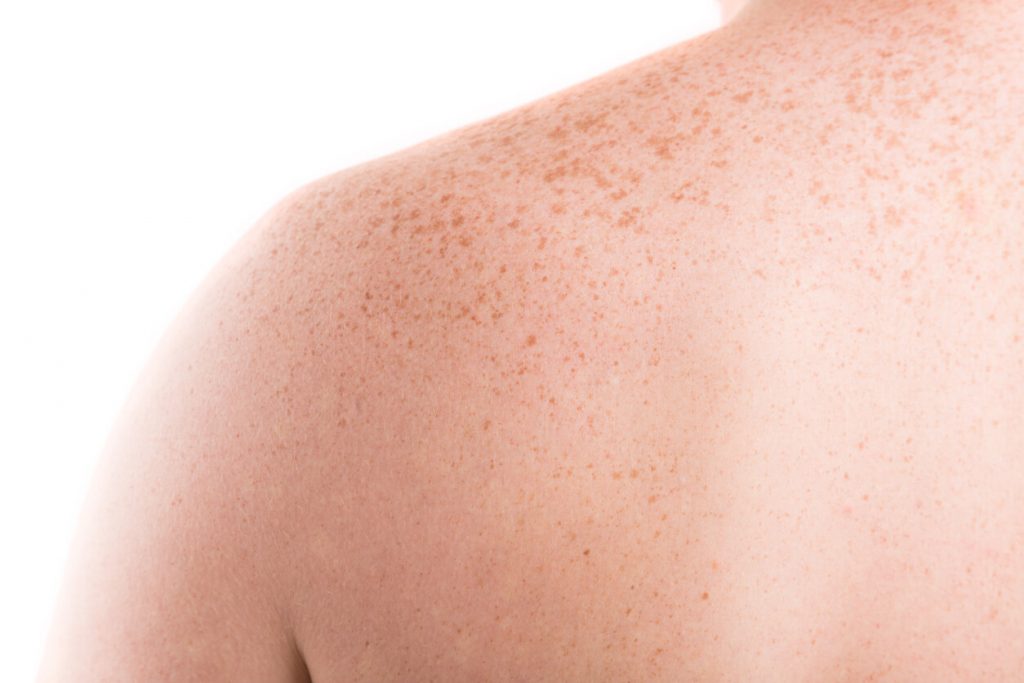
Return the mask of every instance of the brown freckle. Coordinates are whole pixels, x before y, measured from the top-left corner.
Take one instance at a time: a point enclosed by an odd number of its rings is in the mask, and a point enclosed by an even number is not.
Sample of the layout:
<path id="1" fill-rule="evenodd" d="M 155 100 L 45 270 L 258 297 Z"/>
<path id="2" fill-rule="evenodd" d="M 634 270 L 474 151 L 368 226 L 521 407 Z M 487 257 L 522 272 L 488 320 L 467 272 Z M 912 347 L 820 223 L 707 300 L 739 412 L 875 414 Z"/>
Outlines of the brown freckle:
<path id="1" fill-rule="evenodd" d="M 902 221 L 896 208 L 892 206 L 888 206 L 885 211 L 885 219 L 888 224 L 893 225 L 900 225 Z"/>
<path id="2" fill-rule="evenodd" d="M 793 100 L 789 100 L 781 104 L 781 109 L 788 112 L 796 108 L 798 104 Z"/>
<path id="3" fill-rule="evenodd" d="M 488 430 L 491 426 L 491 420 L 487 419 L 488 420 L 485 420 L 483 424 L 483 428 L 484 430 Z"/>
<path id="4" fill-rule="evenodd" d="M 612 473 L 612 478 L 616 480 L 621 479 L 622 473 L 616 471 Z"/>
<path id="5" fill-rule="evenodd" d="M 532 346 L 536 344 L 536 339 L 535 335 L 529 335 L 526 340 L 526 345 L 528 346 Z"/>
<path id="6" fill-rule="evenodd" d="M 537 249 L 544 249 L 547 241 L 547 237 L 543 236 L 541 236 L 538 241 Z"/>
<path id="7" fill-rule="evenodd" d="M 759 135 L 755 135 L 757 136 L 754 136 L 753 141 L 755 143 L 761 143 L 763 140 L 763 136 Z"/>
<path id="8" fill-rule="evenodd" d="M 862 496 L 862 500 L 866 501 L 869 499 L 869 495 L 867 494 L 863 494 Z"/>
<path id="9" fill-rule="evenodd" d="M 564 139 L 568 133 L 562 126 L 558 126 L 547 134 L 549 138 L 557 140 Z"/>
<path id="10" fill-rule="evenodd" d="M 449 193 L 448 193 L 441 196 L 440 201 L 443 204 L 448 202 L 453 196 L 453 194 Z"/>
<path id="11" fill-rule="evenodd" d="M 565 204 L 556 203 L 551 205 L 551 211 L 556 214 L 560 214 L 565 213 L 566 209 Z"/>
<path id="12" fill-rule="evenodd" d="M 630 474 L 630 479 L 634 479 L 638 477 L 638 470 L 634 468 L 635 469 L 631 469 Z"/>
<path id="13" fill-rule="evenodd" d="M 751 97 L 754 91 L 747 91 L 747 92 L 733 96 L 733 100 L 739 103 L 746 103 Z"/>
<path id="14" fill-rule="evenodd" d="M 648 504 L 653 504 L 657 499 L 657 495 L 650 495 L 647 500 Z"/>
<path id="15" fill-rule="evenodd" d="M 589 548 L 582 551 L 584 552 L 582 553 L 584 556 L 588 556 L 590 554 L 590 550 Z"/>
<path id="16" fill-rule="evenodd" d="M 708 600 L 709 596 L 708 592 L 703 592 L 701 596 L 701 599 L 704 600 Z"/>

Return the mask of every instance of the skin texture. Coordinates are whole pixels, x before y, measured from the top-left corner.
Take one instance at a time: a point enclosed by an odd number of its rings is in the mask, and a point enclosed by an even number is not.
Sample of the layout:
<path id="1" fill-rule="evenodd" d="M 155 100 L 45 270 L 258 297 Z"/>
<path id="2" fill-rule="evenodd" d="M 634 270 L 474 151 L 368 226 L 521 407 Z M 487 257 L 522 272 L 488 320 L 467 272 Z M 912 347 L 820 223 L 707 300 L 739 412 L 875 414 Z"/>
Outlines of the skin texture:
<path id="1" fill-rule="evenodd" d="M 1024 138 L 1017 132 L 1024 115 L 1024 13 L 1017 2 L 754 1 L 727 26 L 488 120 L 313 182 L 285 198 L 229 253 L 172 326 L 124 409 L 89 501 L 40 681 L 127 681 L 1016 681 L 1024 678 L 1024 234 Z"/>

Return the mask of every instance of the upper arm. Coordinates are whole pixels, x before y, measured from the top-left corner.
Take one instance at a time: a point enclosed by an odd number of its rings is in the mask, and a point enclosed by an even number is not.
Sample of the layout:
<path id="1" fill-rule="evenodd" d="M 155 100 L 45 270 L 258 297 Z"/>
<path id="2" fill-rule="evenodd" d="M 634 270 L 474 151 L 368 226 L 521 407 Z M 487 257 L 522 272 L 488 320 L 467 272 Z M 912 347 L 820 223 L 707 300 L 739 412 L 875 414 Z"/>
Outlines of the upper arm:
<path id="1" fill-rule="evenodd" d="M 130 395 L 103 450 L 80 520 L 38 679 L 40 683 L 63 681 L 182 681 L 274 683 L 303 680 L 308 677 L 291 633 L 284 574 L 288 534 L 287 470 L 274 463 L 281 451 L 276 423 L 281 417 L 280 384 L 289 363 L 266 323 L 259 322 L 260 303 L 251 300 L 259 270 L 257 229 L 226 256 L 171 326 Z"/>

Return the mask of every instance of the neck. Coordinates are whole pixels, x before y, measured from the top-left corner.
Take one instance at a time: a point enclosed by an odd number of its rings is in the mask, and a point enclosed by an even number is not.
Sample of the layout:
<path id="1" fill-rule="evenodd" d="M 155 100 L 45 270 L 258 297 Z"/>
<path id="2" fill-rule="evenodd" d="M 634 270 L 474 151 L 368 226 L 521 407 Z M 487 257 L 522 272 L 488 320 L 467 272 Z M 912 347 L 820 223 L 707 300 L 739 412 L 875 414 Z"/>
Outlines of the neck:
<path id="1" fill-rule="evenodd" d="M 935 32 L 949 36 L 950 50 L 965 42 L 977 45 L 1005 46 L 1011 49 L 1024 46 L 1024 1 L 1020 0 L 749 0 L 722 4 L 728 19 L 731 6 L 737 11 L 730 25 L 777 30 L 794 29 L 800 33 L 809 33 L 819 28 L 844 27 L 879 35 L 884 31 L 897 27 L 903 31 Z"/>
<path id="2" fill-rule="evenodd" d="M 745 0 L 727 0 L 723 3 L 726 14 L 737 13 L 744 17 L 768 18 L 773 17 L 796 17 L 819 20 L 837 19 L 842 20 L 860 17 L 866 20 L 886 16 L 894 19 L 930 17 L 937 22 L 973 24 L 990 24 L 1011 19 L 1019 27 L 1024 19 L 1024 4 L 1018 0 Z"/>

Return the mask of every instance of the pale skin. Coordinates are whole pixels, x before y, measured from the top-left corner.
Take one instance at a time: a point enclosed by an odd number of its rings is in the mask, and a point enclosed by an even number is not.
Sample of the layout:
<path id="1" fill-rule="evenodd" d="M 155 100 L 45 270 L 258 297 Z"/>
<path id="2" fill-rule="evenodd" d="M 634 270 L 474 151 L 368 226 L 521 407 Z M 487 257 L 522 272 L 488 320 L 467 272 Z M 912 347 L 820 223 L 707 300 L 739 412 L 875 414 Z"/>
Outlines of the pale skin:
<path id="1" fill-rule="evenodd" d="M 215 681 L 1018 681 L 1024 678 L 1024 174 L 1024 10 L 1018 0 L 753 0 L 721 28 L 520 108 L 302 187 L 283 200 L 229 253 L 174 323 L 136 387 L 109 441 L 81 525 L 38 681 Z"/>

